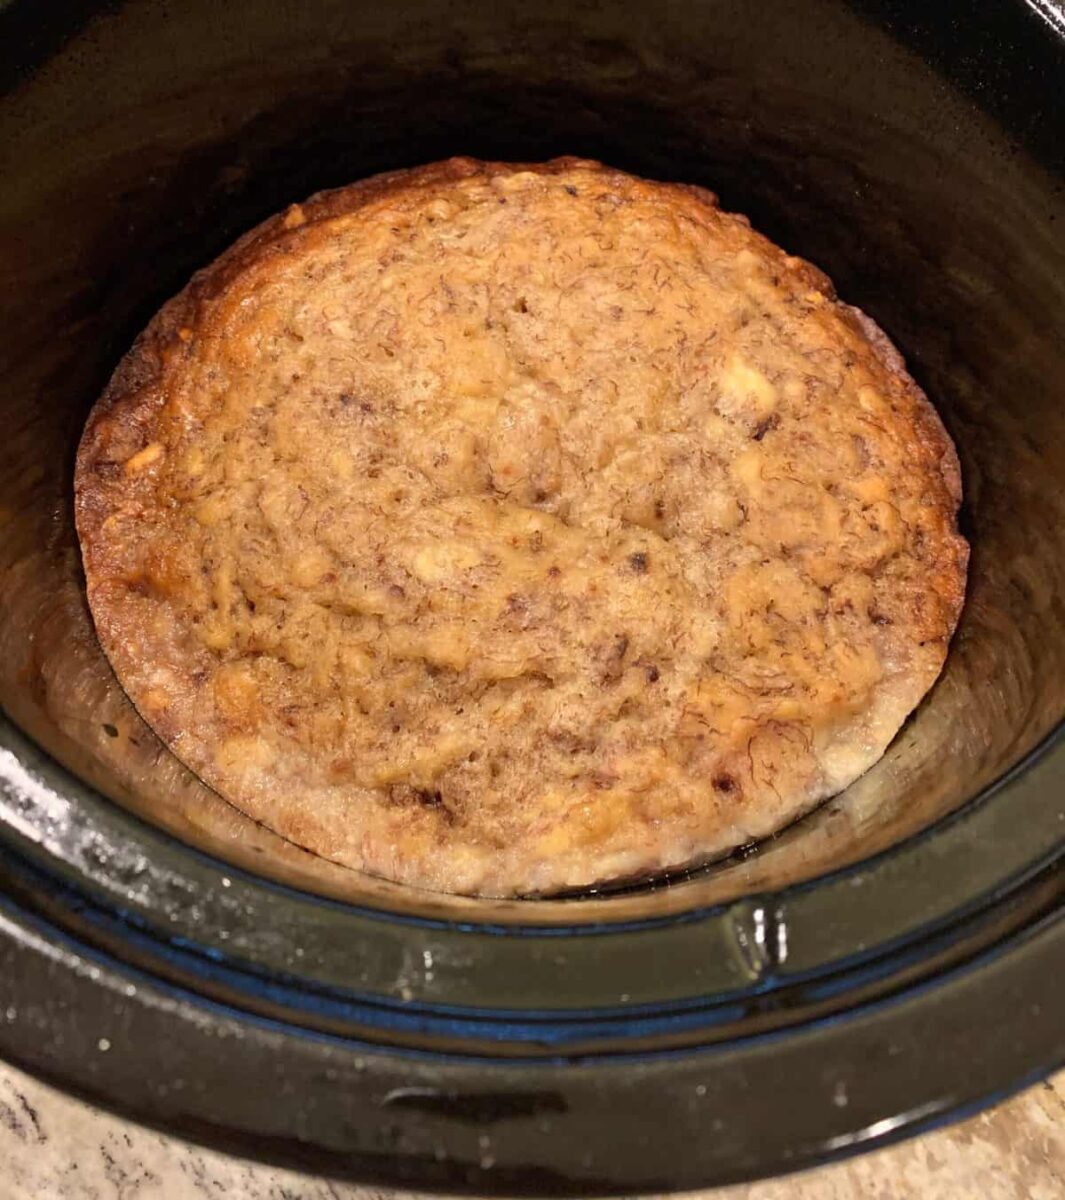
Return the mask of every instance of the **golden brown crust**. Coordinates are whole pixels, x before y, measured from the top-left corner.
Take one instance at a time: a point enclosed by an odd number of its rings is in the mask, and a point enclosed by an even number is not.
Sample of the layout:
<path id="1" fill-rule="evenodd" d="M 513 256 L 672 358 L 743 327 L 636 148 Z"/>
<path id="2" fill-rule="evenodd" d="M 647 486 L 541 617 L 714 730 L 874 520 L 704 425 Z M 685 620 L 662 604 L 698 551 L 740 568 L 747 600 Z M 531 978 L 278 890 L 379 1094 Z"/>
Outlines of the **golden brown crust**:
<path id="1" fill-rule="evenodd" d="M 872 764 L 939 672 L 963 599 L 967 549 L 954 524 L 961 482 L 952 442 L 890 342 L 866 316 L 838 302 L 821 272 L 773 246 L 701 188 L 649 183 L 580 159 L 525 166 L 458 159 L 320 194 L 253 229 L 163 308 L 123 361 L 88 421 L 76 465 L 76 510 L 91 605 L 101 642 L 128 694 L 174 752 L 239 807 L 293 840 L 340 862 L 427 887 L 494 895 L 572 887 L 706 858 L 773 831 Z"/>

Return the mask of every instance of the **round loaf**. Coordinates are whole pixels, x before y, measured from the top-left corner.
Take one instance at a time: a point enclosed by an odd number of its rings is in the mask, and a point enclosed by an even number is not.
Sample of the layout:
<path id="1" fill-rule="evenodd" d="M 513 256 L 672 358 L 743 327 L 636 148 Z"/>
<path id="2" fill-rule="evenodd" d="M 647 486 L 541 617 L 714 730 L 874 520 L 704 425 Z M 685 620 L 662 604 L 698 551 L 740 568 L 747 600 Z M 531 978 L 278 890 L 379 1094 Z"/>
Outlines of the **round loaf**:
<path id="1" fill-rule="evenodd" d="M 700 188 L 649 182 L 579 159 L 526 167 L 458 159 L 324 193 L 265 222 L 200 274 L 157 315 L 122 363 L 88 421 L 76 465 L 76 512 L 90 603 L 100 640 L 127 694 L 173 752 L 234 805 L 296 843 L 343 864 L 427 888 L 489 896 L 553 892 L 700 862 L 778 830 L 874 764 L 941 669 L 962 601 L 968 550 L 955 525 L 961 489 L 956 454 L 937 416 L 882 332 L 838 299 L 823 274 L 772 245 Z"/>

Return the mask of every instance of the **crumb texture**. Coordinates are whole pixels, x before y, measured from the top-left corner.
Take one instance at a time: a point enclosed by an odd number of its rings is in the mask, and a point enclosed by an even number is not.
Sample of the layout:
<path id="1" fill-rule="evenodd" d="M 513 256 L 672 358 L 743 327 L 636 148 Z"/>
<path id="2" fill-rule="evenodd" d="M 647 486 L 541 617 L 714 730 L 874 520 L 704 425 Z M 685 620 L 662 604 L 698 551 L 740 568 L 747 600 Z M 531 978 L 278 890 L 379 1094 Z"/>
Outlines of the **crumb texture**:
<path id="1" fill-rule="evenodd" d="M 940 671 L 962 601 L 967 551 L 954 523 L 960 492 L 956 455 L 934 411 L 872 322 L 836 300 L 824 275 L 769 243 L 699 189 L 647 182 L 579 159 L 525 167 L 455 160 L 317 196 L 255 229 L 163 309 L 124 361 L 89 420 L 76 466 L 77 515 L 92 609 L 101 641 L 127 693 L 176 754 L 236 805 L 294 841 L 339 862 L 413 884 L 468 893 L 512 894 L 581 886 L 701 860 L 770 833 L 847 784 L 874 762 Z"/>

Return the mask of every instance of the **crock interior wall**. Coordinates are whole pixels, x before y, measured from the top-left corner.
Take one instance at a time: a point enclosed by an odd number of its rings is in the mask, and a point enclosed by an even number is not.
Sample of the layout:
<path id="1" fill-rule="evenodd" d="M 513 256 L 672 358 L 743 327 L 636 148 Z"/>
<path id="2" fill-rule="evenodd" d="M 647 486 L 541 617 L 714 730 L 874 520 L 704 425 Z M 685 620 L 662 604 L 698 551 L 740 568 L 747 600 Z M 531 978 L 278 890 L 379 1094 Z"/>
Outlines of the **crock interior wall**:
<path id="1" fill-rule="evenodd" d="M 836 3 L 690 4 L 260 4 L 188 0 L 181 5 L 58 6 L 42 39 L 2 42 L 3 67 L 19 77 L 0 109 L 0 640 L 0 705 L 53 756 L 115 800 L 198 846 L 263 872 L 335 894 L 409 904 L 409 896 L 296 851 L 219 800 L 171 759 L 125 700 L 96 645 L 86 610 L 71 511 L 71 465 L 82 422 L 111 369 L 158 306 L 244 229 L 294 199 L 374 173 L 461 153 L 531 161 L 563 153 L 589 155 L 641 174 L 705 184 L 775 240 L 826 269 L 844 298 L 866 309 L 895 339 L 959 445 L 967 498 L 962 522 L 973 547 L 968 603 L 943 678 L 880 764 L 848 791 L 748 858 L 717 866 L 665 891 L 603 902 L 648 910 L 694 904 L 811 877 L 884 848 L 955 809 L 1034 748 L 1065 709 L 1065 487 L 1065 259 L 1060 188 L 1007 134 L 866 19 Z"/>

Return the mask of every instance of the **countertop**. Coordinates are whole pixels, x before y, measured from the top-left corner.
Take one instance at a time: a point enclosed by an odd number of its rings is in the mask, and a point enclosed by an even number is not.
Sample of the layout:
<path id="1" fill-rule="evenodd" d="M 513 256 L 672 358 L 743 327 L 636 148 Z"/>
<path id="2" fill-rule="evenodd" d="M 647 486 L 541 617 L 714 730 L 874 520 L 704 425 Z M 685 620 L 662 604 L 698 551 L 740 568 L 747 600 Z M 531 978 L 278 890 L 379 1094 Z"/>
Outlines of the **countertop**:
<path id="1" fill-rule="evenodd" d="M 399 1195 L 251 1164 L 149 1131 L 71 1098 L 0 1062 L 0 1200 L 376 1200 Z M 986 1113 L 896 1146 L 797 1176 L 713 1192 L 713 1200 L 858 1200 L 1061 1200 L 1065 1195 L 1065 1075 L 1064 1071 Z"/>

